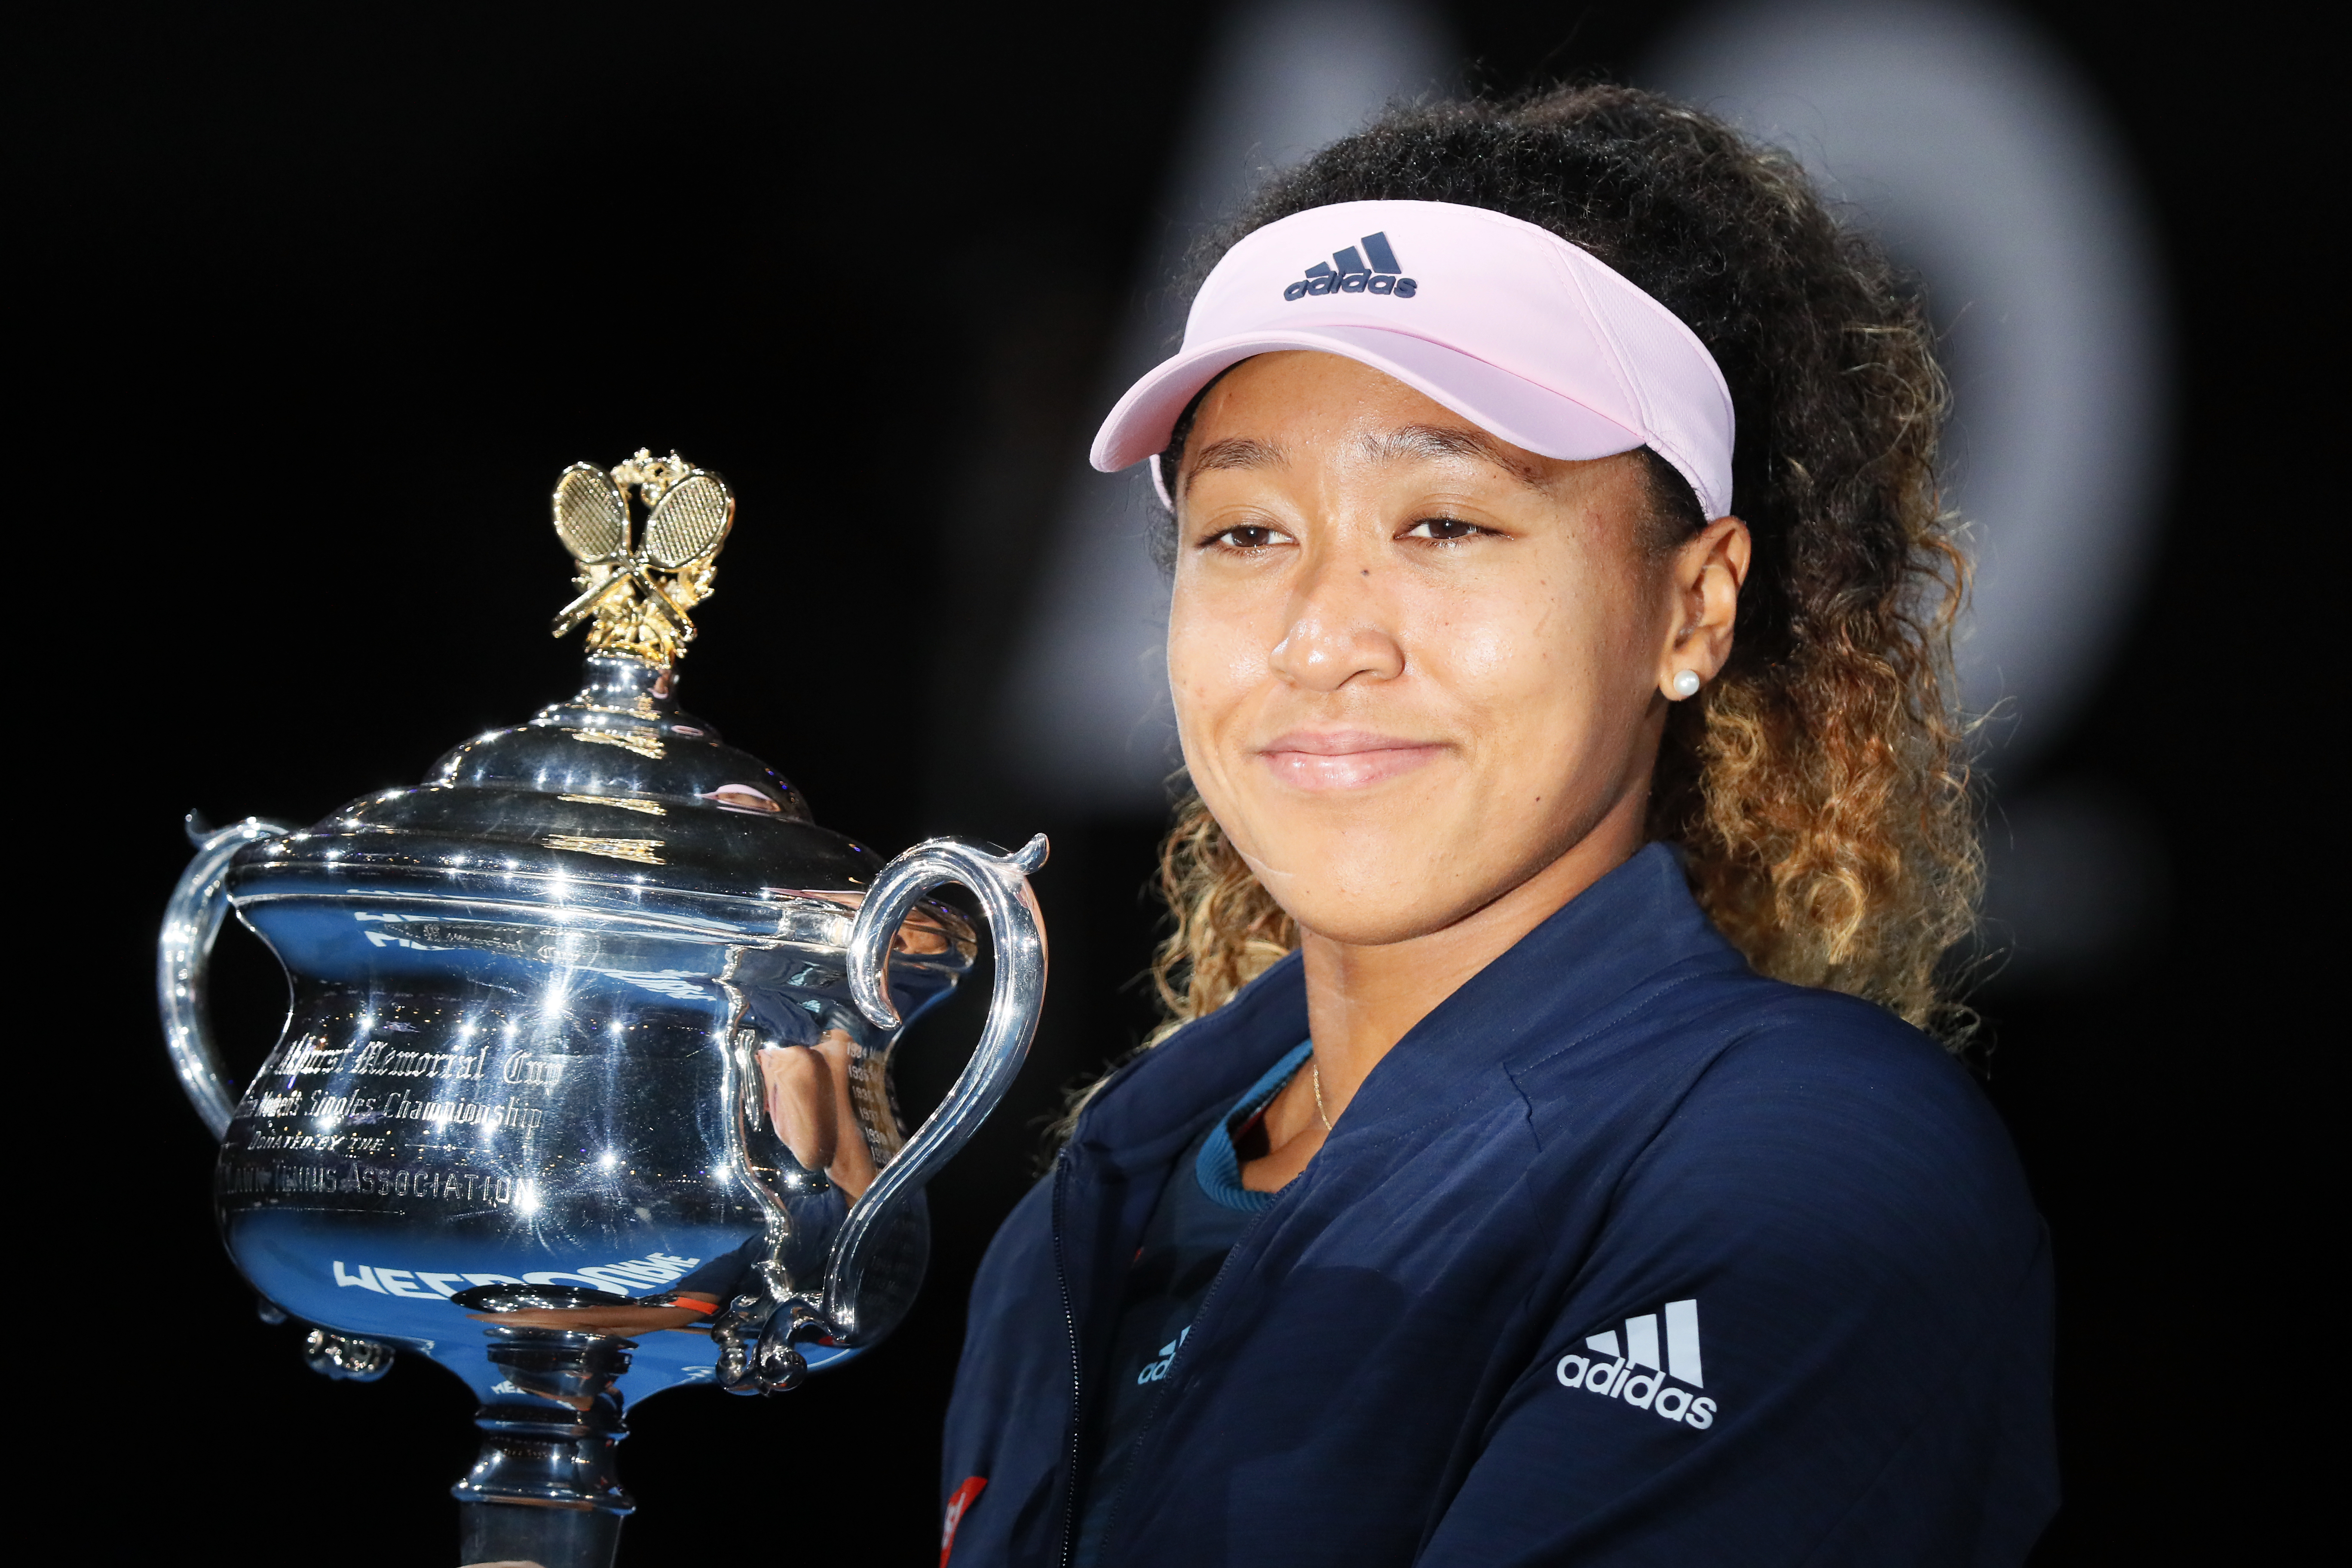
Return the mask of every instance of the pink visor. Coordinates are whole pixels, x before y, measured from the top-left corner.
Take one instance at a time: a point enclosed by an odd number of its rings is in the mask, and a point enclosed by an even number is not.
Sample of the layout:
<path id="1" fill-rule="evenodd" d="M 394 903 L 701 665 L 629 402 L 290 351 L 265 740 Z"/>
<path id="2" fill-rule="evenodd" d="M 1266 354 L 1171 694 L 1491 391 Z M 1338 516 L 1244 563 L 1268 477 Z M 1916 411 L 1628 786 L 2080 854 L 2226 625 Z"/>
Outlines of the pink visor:
<path id="1" fill-rule="evenodd" d="M 1729 513 L 1734 419 L 1728 390 L 1712 356 L 1689 328 L 1657 301 L 1587 252 L 1528 223 L 1481 208 L 1414 200 L 1332 204 L 1260 227 L 1230 249 L 1205 280 L 1191 310 L 1181 349 L 1129 389 L 1098 431 L 1090 458 L 1095 468 L 1110 472 L 1163 451 L 1186 405 L 1222 371 L 1261 352 L 1316 350 L 1356 360 L 1403 383 L 1513 445 L 1552 458 L 1591 459 L 1650 446 L 1690 482 L 1708 519 Z"/>

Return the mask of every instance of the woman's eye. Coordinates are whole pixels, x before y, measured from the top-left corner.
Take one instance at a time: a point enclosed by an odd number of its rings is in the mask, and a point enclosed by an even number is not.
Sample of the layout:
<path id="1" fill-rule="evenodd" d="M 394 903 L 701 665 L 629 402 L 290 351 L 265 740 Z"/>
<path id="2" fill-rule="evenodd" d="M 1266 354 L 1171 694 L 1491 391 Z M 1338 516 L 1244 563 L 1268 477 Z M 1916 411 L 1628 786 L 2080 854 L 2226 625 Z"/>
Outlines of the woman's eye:
<path id="1" fill-rule="evenodd" d="M 1462 540 L 1489 531 L 1475 524 L 1451 518 L 1423 519 L 1401 537 L 1426 539 L 1446 542 Z"/>
<path id="2" fill-rule="evenodd" d="M 1267 525 L 1242 525 L 1223 531 L 1202 542 L 1209 545 L 1246 551 L 1262 549 L 1289 542 L 1289 536 Z"/>

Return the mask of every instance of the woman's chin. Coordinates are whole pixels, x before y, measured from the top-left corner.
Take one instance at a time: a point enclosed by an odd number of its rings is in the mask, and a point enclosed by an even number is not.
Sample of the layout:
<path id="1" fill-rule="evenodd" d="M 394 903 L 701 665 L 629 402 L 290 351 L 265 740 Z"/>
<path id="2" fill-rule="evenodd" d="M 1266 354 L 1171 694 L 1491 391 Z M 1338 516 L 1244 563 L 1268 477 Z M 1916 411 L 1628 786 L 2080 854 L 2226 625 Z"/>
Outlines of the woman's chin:
<path id="1" fill-rule="evenodd" d="M 1296 879 L 1278 900 L 1304 931 L 1317 937 L 1348 946 L 1381 947 L 1425 936 L 1454 923 L 1466 911 L 1461 901 L 1430 887 L 1427 881 L 1400 877 L 1374 877 L 1360 880 L 1317 876 Z"/>
<path id="2" fill-rule="evenodd" d="M 1415 918 L 1412 912 L 1375 911 L 1370 920 L 1361 910 L 1335 910 L 1326 926 L 1301 920 L 1302 931 L 1315 938 L 1350 949 L 1369 949 L 1388 947 L 1429 935 L 1441 927 Z"/>

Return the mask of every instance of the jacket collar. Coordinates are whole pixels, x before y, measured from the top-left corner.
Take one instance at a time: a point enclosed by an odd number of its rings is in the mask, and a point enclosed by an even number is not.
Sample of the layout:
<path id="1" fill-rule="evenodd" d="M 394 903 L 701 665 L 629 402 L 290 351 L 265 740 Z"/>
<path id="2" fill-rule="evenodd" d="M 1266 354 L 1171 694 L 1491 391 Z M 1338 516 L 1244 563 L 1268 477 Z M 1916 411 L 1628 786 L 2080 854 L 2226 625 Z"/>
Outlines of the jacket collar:
<path id="1" fill-rule="evenodd" d="M 1294 951 L 1256 977 L 1217 1011 L 1192 1022 L 1116 1071 L 1080 1119 L 1071 1142 L 1129 1170 L 1173 1158 L 1208 1121 L 1230 1107 L 1284 1052 L 1308 1037 L 1307 1005 L 1300 956 Z"/>
<path id="2" fill-rule="evenodd" d="M 1746 962 L 1717 932 L 1692 896 L 1675 849 L 1653 843 L 1570 901 L 1440 1004 L 1383 1059 L 1349 1108 L 1343 1131 L 1400 1131 L 1454 1102 L 1468 1078 L 1481 1077 L 1604 1020 L 1614 1005 L 1672 972 L 1738 971 Z M 1119 1071 L 1081 1121 L 1075 1142 L 1128 1169 L 1174 1157 L 1208 1120 L 1225 1110 L 1282 1054 L 1308 1035 L 1301 959 L 1294 952 L 1253 981 L 1223 1007 L 1187 1026 Z"/>

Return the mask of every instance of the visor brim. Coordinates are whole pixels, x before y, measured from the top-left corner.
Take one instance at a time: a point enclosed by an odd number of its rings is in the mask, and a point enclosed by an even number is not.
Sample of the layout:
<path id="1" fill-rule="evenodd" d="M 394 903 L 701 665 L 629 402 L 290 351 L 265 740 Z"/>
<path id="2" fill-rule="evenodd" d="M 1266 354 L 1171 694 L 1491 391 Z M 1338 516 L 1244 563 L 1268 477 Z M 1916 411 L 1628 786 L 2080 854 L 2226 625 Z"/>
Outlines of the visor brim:
<path id="1" fill-rule="evenodd" d="M 1259 353 L 1290 351 L 1325 352 L 1361 363 L 1420 392 L 1506 442 L 1547 458 L 1580 460 L 1613 456 L 1645 445 L 1643 437 L 1569 396 L 1445 345 L 1402 332 L 1370 327 L 1330 326 L 1294 331 L 1258 331 L 1193 345 L 1144 375 L 1121 398 L 1098 431 L 1089 458 L 1095 468 L 1109 473 L 1164 450 L 1176 420 L 1194 396 L 1226 369 Z"/>

